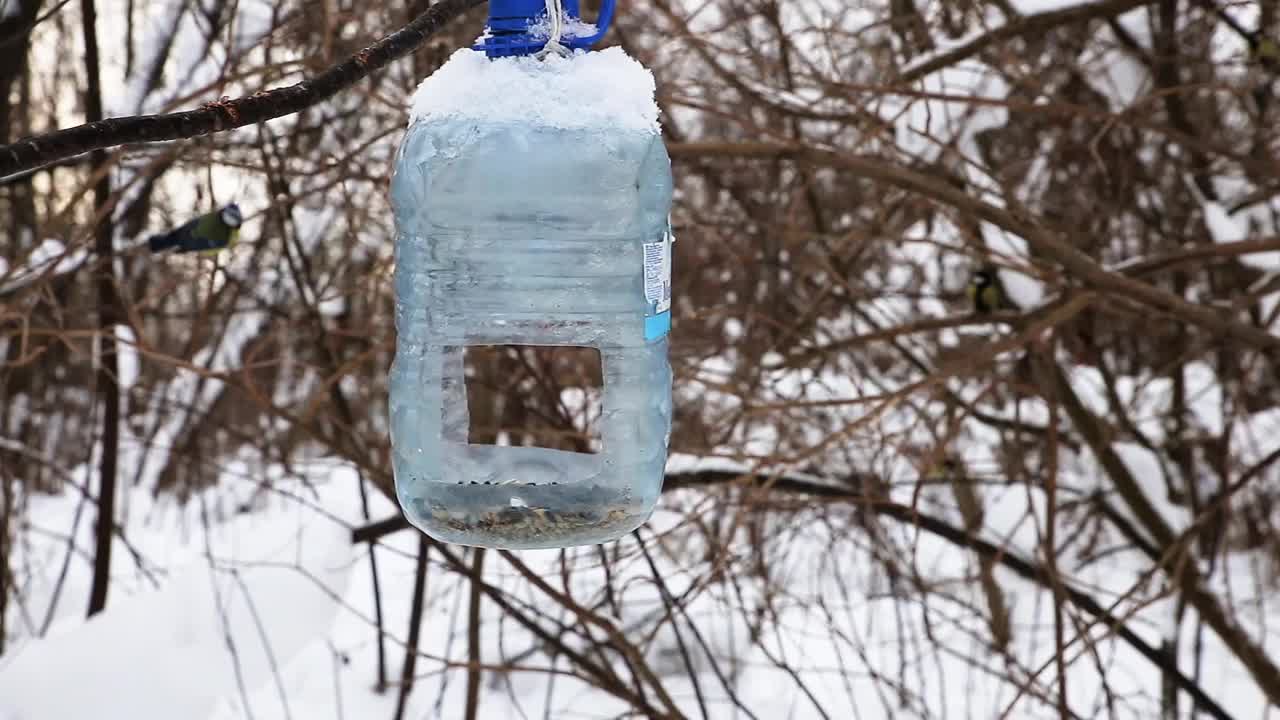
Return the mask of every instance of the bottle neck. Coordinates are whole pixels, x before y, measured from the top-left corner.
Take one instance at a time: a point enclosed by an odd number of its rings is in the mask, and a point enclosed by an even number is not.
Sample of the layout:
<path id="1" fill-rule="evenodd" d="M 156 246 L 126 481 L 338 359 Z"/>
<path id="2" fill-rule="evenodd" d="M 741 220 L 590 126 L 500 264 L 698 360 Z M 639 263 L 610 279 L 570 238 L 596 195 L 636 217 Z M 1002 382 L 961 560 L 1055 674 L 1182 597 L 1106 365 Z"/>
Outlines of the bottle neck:
<path id="1" fill-rule="evenodd" d="M 558 0 L 552 3 L 545 0 L 490 0 L 486 36 L 473 48 L 486 53 L 490 57 L 534 55 L 540 53 L 547 47 L 549 38 L 546 32 L 535 34 L 534 29 L 552 25 L 548 16 L 549 8 L 558 8 L 561 12 L 561 22 L 566 26 L 578 25 L 580 0 Z M 567 32 L 558 38 L 558 44 L 568 50 L 588 49 L 602 38 L 612 17 L 615 0 L 602 0 L 597 30 L 593 35 L 579 37 Z"/>

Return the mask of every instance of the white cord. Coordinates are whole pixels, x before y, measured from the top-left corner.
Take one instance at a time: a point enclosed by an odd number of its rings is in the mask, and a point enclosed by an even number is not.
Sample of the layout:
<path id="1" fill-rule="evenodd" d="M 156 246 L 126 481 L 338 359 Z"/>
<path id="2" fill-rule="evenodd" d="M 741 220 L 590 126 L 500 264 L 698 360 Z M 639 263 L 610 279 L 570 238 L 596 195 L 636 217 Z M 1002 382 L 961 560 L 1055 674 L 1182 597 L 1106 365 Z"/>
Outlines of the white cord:
<path id="1" fill-rule="evenodd" d="M 553 52 L 563 57 L 567 57 L 571 54 L 569 49 L 560 43 L 563 30 L 562 22 L 563 12 L 562 0 L 545 0 L 548 17 L 550 24 L 550 32 L 547 44 L 535 55 L 539 60 L 543 59 L 549 54 Z"/>

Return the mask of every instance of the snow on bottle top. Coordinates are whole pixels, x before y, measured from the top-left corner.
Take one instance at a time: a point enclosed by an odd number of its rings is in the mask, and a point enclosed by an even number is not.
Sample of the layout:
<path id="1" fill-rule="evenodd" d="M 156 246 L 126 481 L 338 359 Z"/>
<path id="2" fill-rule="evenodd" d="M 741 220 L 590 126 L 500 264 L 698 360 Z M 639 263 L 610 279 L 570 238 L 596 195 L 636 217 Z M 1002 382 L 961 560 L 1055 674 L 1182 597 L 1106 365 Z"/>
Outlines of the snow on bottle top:
<path id="1" fill-rule="evenodd" d="M 468 49 L 457 50 L 444 65 L 420 83 L 412 98 L 409 120 L 454 118 L 480 120 L 490 123 L 520 123 L 571 129 L 594 127 L 659 132 L 658 109 L 655 99 L 655 81 L 651 72 L 617 46 L 595 51 L 576 51 L 568 59 L 552 55 L 543 60 L 523 56 L 488 59 L 484 53 Z"/>

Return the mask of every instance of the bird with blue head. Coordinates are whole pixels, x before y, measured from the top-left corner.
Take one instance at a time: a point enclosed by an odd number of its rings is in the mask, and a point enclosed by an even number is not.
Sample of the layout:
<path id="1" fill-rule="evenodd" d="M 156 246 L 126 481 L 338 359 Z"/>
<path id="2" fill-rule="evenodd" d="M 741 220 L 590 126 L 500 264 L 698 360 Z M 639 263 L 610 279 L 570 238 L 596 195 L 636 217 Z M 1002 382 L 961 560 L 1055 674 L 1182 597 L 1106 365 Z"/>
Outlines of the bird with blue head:
<path id="1" fill-rule="evenodd" d="M 171 231 L 150 237 L 148 241 L 149 248 L 153 252 L 173 251 L 179 253 L 198 252 L 204 254 L 215 254 L 236 244 L 243 219 L 241 212 L 237 204 L 233 203 L 200 216 Z"/>

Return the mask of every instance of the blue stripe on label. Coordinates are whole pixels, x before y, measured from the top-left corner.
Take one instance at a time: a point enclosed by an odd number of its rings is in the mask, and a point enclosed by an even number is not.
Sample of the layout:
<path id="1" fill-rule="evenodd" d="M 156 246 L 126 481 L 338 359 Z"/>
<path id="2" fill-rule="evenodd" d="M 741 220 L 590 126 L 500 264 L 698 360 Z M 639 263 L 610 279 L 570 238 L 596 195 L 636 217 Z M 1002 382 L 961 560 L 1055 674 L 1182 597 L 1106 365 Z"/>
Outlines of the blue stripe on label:
<path id="1" fill-rule="evenodd" d="M 645 317 L 645 338 L 647 342 L 661 338 L 669 332 L 671 324 L 671 312 L 668 310 L 656 315 Z"/>

